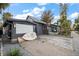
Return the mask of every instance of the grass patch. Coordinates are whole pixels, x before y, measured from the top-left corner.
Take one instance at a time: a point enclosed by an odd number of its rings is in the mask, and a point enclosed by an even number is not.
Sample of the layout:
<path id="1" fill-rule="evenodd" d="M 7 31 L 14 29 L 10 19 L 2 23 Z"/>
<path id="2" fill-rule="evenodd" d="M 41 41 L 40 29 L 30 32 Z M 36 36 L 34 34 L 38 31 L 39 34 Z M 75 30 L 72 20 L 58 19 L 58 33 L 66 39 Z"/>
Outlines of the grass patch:
<path id="1" fill-rule="evenodd" d="M 10 56 L 21 56 L 20 50 L 16 48 L 12 48 L 12 50 L 11 48 L 7 55 Z"/>

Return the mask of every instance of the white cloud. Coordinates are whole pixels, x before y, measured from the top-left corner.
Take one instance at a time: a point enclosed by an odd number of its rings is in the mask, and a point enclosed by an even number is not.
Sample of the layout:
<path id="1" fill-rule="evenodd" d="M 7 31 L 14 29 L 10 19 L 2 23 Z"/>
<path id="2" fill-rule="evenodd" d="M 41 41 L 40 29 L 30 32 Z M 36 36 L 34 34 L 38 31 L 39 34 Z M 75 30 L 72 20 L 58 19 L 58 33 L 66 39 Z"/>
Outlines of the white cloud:
<path id="1" fill-rule="evenodd" d="M 56 9 L 52 9 L 53 13 L 55 10 Z"/>
<path id="2" fill-rule="evenodd" d="M 15 16 L 13 16 L 13 18 L 20 19 L 26 19 L 27 15 L 28 15 L 36 17 L 40 17 L 42 13 L 45 9 L 45 7 L 40 7 L 42 8 L 35 7 L 33 10 L 27 13 L 19 14 Z"/>
<path id="3" fill-rule="evenodd" d="M 55 18 L 53 19 L 59 19 L 61 17 L 58 15 L 53 17 Z"/>
<path id="4" fill-rule="evenodd" d="M 33 16 L 31 13 L 26 13 L 28 14 L 19 14 L 13 17 L 13 18 L 18 19 L 26 19 L 26 18 L 28 15 Z"/>
<path id="5" fill-rule="evenodd" d="M 37 7 L 33 9 L 31 13 L 34 15 L 38 15 L 37 16 L 41 14 L 45 9 L 45 7 L 39 8 Z"/>
<path id="6" fill-rule="evenodd" d="M 72 14 L 68 16 L 68 19 L 72 21 L 72 24 L 74 24 L 74 20 L 78 17 L 79 13 L 77 12 L 76 12 L 72 13 Z M 60 17 L 61 16 L 58 15 L 54 16 L 54 18 L 51 23 L 53 24 L 53 23 L 57 22 L 57 21 Z"/>
<path id="7" fill-rule="evenodd" d="M 58 15 L 54 16 L 54 18 L 51 23 L 53 24 L 53 23 L 57 22 L 57 21 L 60 17 L 61 16 Z"/>
<path id="8" fill-rule="evenodd" d="M 29 9 L 25 9 L 27 10 L 23 10 L 23 13 L 25 13 L 29 12 Z"/>
<path id="9" fill-rule="evenodd" d="M 47 3 L 38 3 L 39 6 L 43 6 L 48 4 Z"/>
<path id="10" fill-rule="evenodd" d="M 77 12 L 75 12 L 71 14 L 68 18 L 68 19 L 72 21 L 72 24 L 74 24 L 75 19 L 78 17 L 79 13 Z"/>
<path id="11" fill-rule="evenodd" d="M 68 18 L 70 19 L 74 19 L 78 17 L 79 13 L 77 12 L 75 12 L 71 14 Z"/>
<path id="12" fill-rule="evenodd" d="M 74 4 L 75 3 L 70 3 L 69 6 L 73 6 Z"/>

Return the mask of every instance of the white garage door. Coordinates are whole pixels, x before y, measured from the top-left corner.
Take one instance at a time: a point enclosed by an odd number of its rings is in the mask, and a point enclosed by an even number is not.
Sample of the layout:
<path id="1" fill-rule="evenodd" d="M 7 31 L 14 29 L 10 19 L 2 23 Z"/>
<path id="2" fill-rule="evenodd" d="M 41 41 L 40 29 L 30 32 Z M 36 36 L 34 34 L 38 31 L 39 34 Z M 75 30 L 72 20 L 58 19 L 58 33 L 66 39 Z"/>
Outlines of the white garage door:
<path id="1" fill-rule="evenodd" d="M 26 33 L 31 32 L 33 32 L 33 25 L 20 24 L 16 24 L 16 34 Z"/>

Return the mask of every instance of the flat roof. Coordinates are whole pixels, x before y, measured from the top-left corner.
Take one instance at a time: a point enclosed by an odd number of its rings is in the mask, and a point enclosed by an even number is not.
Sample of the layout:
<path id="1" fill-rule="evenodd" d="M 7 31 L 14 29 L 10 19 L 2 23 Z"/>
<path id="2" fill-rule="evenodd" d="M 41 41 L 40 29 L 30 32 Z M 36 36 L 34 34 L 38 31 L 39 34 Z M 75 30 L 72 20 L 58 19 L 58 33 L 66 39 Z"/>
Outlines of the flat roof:
<path id="1" fill-rule="evenodd" d="M 18 22 L 27 22 L 32 24 L 36 24 L 35 23 L 22 19 L 12 19 L 12 18 L 9 20 L 7 21 Z"/>

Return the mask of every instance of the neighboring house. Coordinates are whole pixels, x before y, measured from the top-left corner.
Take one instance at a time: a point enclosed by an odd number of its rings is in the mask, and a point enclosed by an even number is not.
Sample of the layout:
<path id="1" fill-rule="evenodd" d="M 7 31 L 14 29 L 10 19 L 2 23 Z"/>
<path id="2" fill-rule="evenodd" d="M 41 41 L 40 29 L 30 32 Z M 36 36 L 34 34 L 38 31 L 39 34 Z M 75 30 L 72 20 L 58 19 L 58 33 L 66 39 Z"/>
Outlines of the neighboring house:
<path id="1" fill-rule="evenodd" d="M 51 24 L 48 28 L 49 32 L 59 32 L 60 28 L 61 27 L 56 24 Z"/>
<path id="2" fill-rule="evenodd" d="M 5 31 L 7 32 L 12 31 L 10 33 L 13 38 L 15 37 L 15 38 L 19 36 L 21 36 L 25 33 L 34 32 L 36 32 L 37 36 L 38 35 L 46 34 L 45 30 L 47 29 L 47 26 L 45 22 L 41 21 L 36 21 L 37 19 L 33 17 L 29 16 L 25 19 L 27 20 L 20 19 L 22 20 L 18 19 L 11 19 L 7 21 L 4 23 L 4 26 L 7 30 L 7 27 L 9 31 Z"/>

